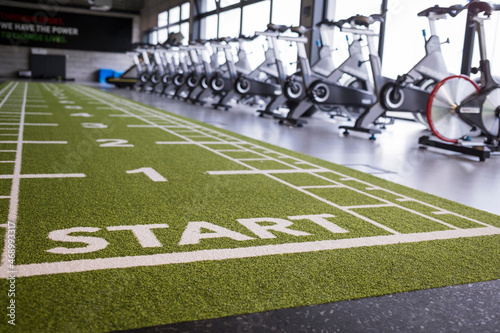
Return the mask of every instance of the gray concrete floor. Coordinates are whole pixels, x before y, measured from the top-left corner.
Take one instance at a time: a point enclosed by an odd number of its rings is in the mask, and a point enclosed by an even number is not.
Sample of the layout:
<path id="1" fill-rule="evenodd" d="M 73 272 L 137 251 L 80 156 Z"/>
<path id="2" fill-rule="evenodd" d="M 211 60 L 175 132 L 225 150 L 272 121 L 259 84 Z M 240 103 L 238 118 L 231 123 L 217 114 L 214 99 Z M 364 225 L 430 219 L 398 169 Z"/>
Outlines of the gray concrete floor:
<path id="1" fill-rule="evenodd" d="M 478 158 L 434 149 L 419 149 L 418 138 L 429 133 L 423 125 L 401 120 L 390 126 L 374 141 L 370 141 L 367 134 L 352 133 L 346 138 L 337 127 L 345 124 L 347 120 L 331 119 L 324 113 L 316 113 L 303 128 L 282 126 L 272 119 L 259 118 L 254 108 L 238 106 L 226 112 L 154 95 L 126 90 L 102 88 L 103 90 L 250 137 L 292 150 L 339 164 L 345 165 L 412 188 L 430 193 L 486 211 L 500 215 L 500 156 L 495 156 L 480 163 Z M 450 332 L 500 332 L 500 280 L 441 288 L 289 309 L 282 309 L 259 313 L 131 330 L 130 332 Z"/>

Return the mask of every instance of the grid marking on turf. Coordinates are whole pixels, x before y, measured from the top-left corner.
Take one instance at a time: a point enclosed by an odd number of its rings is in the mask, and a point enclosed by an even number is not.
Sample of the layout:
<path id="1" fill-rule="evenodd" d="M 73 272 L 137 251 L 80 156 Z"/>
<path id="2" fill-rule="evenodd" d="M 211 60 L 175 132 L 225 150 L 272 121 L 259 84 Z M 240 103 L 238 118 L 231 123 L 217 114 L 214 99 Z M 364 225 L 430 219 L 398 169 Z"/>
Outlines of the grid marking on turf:
<path id="1" fill-rule="evenodd" d="M 209 260 L 222 260 L 234 258 L 243 258 L 274 254 L 309 252 L 332 249 L 347 248 L 427 241 L 442 239 L 449 239 L 500 234 L 500 229 L 490 225 L 398 193 L 314 164 L 272 150 L 188 121 L 152 108 L 119 98 L 85 87 L 75 88 L 71 87 L 73 91 L 88 96 L 88 99 L 107 105 L 112 109 L 125 113 L 122 117 L 139 119 L 148 125 L 127 125 L 131 127 L 157 128 L 178 137 L 181 141 L 156 142 L 156 144 L 179 145 L 195 145 L 247 168 L 244 170 L 206 171 L 207 175 L 224 176 L 251 174 L 261 174 L 294 189 L 370 223 L 391 233 L 391 235 L 298 243 L 291 243 L 229 249 L 220 249 L 126 257 L 116 257 L 21 265 L 17 267 L 20 276 L 66 273 L 103 269 L 158 265 Z M 372 220 L 353 210 L 361 210 L 365 208 L 379 208 L 382 207 L 394 207 L 446 226 L 451 230 L 402 234 L 382 224 Z M 341 206 L 309 191 L 317 188 L 338 188 L 347 189 L 381 202 L 380 204 Z M 433 209 L 432 215 L 452 215 L 475 223 L 483 227 L 462 229 L 438 219 L 369 193 L 374 191 L 383 191 L 396 197 L 394 200 L 398 202 L 415 202 Z M 282 173 L 304 173 L 331 183 L 331 185 L 319 186 L 315 185 L 296 186 L 275 176 Z M 274 161 L 283 165 L 284 169 L 261 170 L 247 163 L 256 160 Z M 226 154 L 234 151 L 252 153 L 262 157 L 257 159 L 235 158 Z M 364 191 L 340 182 L 354 181 L 365 185 Z M 210 146 L 220 144 L 232 145 L 235 149 L 215 149 Z M 340 177 L 338 181 L 325 177 L 323 173 L 330 173 Z M 207 138 L 215 141 L 197 141 L 192 138 Z M 308 165 L 309 169 L 301 169 L 296 165 Z M 279 160 L 288 158 L 294 164 Z M 272 157 L 265 154 L 273 154 L 277 157 Z M 190 135 L 182 134 L 189 131 Z M 49 91 L 48 85 L 43 85 Z M 5 276 L 2 270 L 1 276 Z"/>

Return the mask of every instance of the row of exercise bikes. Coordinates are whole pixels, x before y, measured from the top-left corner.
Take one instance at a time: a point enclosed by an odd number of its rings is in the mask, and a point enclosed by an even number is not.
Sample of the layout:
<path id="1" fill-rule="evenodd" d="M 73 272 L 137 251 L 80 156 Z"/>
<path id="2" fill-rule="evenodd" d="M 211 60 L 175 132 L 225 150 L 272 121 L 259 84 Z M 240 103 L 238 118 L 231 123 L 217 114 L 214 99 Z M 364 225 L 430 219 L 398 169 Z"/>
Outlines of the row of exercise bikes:
<path id="1" fill-rule="evenodd" d="M 368 133 L 371 139 L 395 119 L 386 114 L 390 111 L 407 112 L 431 130 L 433 136 L 423 136 L 418 140 L 421 147 L 435 147 L 478 157 L 482 162 L 500 149 L 500 81 L 493 77 L 486 51 L 484 23 L 500 6 L 477 0 L 473 0 L 465 6 L 459 5 L 447 7 L 433 6 L 422 11 L 417 15 L 429 19 L 430 35 L 425 44 L 425 56 L 406 73 L 394 79 L 382 76 L 381 63 L 377 50 L 373 25 L 384 20 L 384 15 L 376 14 L 367 16 L 357 15 L 338 21 L 323 20 L 315 26 L 320 31 L 319 60 L 311 65 L 306 51 L 307 33 L 313 28 L 297 27 L 269 24 L 266 31 L 256 32 L 254 36 L 193 42 L 186 46 L 180 45 L 183 37 L 180 33 L 170 34 L 166 42 L 160 45 L 139 44 L 132 54 L 135 64 L 119 78 L 108 78 L 108 83 L 180 99 L 202 105 L 212 104 L 214 108 L 230 109 L 235 102 L 258 107 L 260 116 L 278 119 L 281 124 L 301 127 L 308 123 L 306 119 L 318 111 L 327 113 L 332 117 L 340 116 L 356 120 L 352 126 L 340 126 L 346 136 L 352 131 Z M 441 43 L 436 30 L 436 21 L 449 17 L 454 17 L 467 10 L 467 22 L 474 25 L 479 47 L 480 63 L 472 72 L 480 74 L 480 78 L 474 80 L 467 76 L 449 73 L 441 49 Z M 349 56 L 338 67 L 333 64 L 332 54 L 334 46 L 328 37 L 335 28 L 349 35 Z M 297 71 L 291 75 L 286 74 L 283 58 L 278 46 L 280 40 L 295 44 L 297 48 Z M 264 61 L 254 69 L 250 64 L 246 44 L 263 35 L 267 44 Z M 238 45 L 236 62 L 233 52 L 234 43 Z M 367 52 L 363 52 L 363 44 L 367 44 Z"/>

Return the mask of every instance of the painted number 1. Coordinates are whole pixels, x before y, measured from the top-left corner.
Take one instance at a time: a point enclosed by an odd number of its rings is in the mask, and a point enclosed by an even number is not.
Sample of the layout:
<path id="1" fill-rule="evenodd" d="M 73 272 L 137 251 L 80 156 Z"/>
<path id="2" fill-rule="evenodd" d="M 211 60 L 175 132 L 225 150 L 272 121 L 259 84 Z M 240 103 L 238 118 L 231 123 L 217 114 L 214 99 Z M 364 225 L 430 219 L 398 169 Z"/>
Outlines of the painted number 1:
<path id="1" fill-rule="evenodd" d="M 152 181 L 157 182 L 165 182 L 168 180 L 165 178 L 155 170 L 153 168 L 149 167 L 144 167 L 134 170 L 126 171 L 127 173 L 128 174 L 143 173 L 151 179 Z"/>

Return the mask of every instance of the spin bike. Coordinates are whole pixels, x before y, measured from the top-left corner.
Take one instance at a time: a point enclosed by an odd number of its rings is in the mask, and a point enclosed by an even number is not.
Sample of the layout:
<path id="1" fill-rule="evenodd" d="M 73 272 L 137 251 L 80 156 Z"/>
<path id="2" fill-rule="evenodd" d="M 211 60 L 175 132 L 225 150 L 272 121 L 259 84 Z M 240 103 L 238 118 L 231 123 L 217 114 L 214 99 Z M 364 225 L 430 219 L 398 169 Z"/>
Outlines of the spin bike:
<path id="1" fill-rule="evenodd" d="M 245 72 L 239 70 L 238 75 L 234 84 L 234 89 L 243 99 L 255 97 L 271 98 L 282 94 L 282 91 L 280 83 L 280 78 L 276 64 L 275 49 L 275 45 L 270 45 L 270 42 L 268 48 L 265 53 L 265 60 L 258 66 L 254 70 L 250 70 Z M 252 37 L 239 36 L 242 41 L 240 47 L 244 48 L 244 43 L 253 40 L 260 35 L 257 33 Z"/>
<path id="2" fill-rule="evenodd" d="M 493 77 L 486 51 L 484 21 L 489 19 L 494 10 L 500 10 L 500 5 L 492 5 L 486 2 L 477 1 L 469 3 L 468 8 L 469 21 L 474 22 L 479 44 L 480 57 L 479 70 L 481 74 L 480 80 L 481 86 L 468 77 L 460 75 L 450 76 L 438 83 L 431 93 L 427 105 L 427 116 L 432 133 L 442 141 L 431 140 L 428 136 L 423 136 L 418 140 L 421 145 L 435 147 L 479 157 L 480 161 L 484 161 L 493 152 L 500 151 L 500 82 L 496 82 Z M 480 130 L 484 137 L 484 143 L 471 143 L 469 138 L 470 132 Z"/>
<path id="3" fill-rule="evenodd" d="M 400 111 L 411 112 L 419 123 L 426 124 L 425 113 L 430 88 L 437 82 L 450 75 L 447 69 L 441 50 L 441 43 L 436 31 L 435 22 L 448 16 L 455 17 L 465 8 L 461 4 L 448 7 L 433 6 L 417 14 L 428 19 L 431 35 L 425 45 L 426 54 L 408 73 L 398 76 L 396 80 L 381 76 L 381 61 L 375 50 L 373 38 L 375 34 L 367 35 L 369 51 L 375 89 L 376 101 L 363 112 L 357 119 L 354 126 L 340 126 L 344 131 L 344 135 L 348 135 L 350 130 L 362 132 L 371 134 L 370 140 L 375 140 L 375 135 L 382 132 L 373 125 L 382 125 L 382 129 L 386 123 L 379 123 L 378 119 L 384 116 L 387 111 Z M 348 32 L 353 29 L 341 29 Z"/>
<path id="4" fill-rule="evenodd" d="M 375 100 L 367 66 L 362 53 L 360 38 L 355 38 L 349 47 L 349 56 L 338 68 L 332 68 L 326 76 L 318 76 L 318 66 L 310 66 L 305 47 L 307 40 L 303 35 L 310 29 L 302 27 L 292 27 L 292 31 L 297 33 L 299 37 L 292 37 L 284 36 L 279 38 L 297 43 L 299 64 L 301 80 L 288 79 L 285 85 L 285 95 L 291 100 L 300 100 L 298 104 L 291 108 L 285 117 L 275 116 L 280 120 L 280 124 L 289 124 L 301 127 L 306 121 L 300 118 L 309 115 L 318 108 L 323 111 L 328 112 L 336 111 L 336 115 L 345 115 L 349 118 L 352 110 L 365 108 L 372 104 Z M 372 19 L 363 19 L 360 15 L 336 22 L 321 22 L 320 31 L 336 27 L 340 28 L 348 22 L 352 26 L 361 25 L 368 27 Z M 351 78 L 342 85 L 341 80 L 345 75 Z M 300 98 L 303 90 L 308 98 Z M 327 55 L 331 58 L 331 52 Z M 324 93 L 329 95 L 320 96 Z M 331 117 L 336 116 L 331 113 Z"/>

